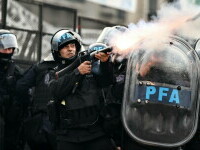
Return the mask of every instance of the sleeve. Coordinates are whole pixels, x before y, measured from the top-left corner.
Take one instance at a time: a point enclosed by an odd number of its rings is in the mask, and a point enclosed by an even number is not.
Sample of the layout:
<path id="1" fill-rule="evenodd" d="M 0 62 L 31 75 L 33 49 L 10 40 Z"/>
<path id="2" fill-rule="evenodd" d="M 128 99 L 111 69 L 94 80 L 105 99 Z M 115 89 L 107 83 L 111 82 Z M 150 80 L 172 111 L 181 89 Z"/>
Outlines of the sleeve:
<path id="1" fill-rule="evenodd" d="M 78 70 L 79 69 L 76 69 L 70 73 L 66 74 L 65 75 L 61 77 L 56 80 L 55 78 L 51 79 L 49 83 L 49 87 L 52 93 L 54 98 L 58 100 L 61 100 L 65 98 L 68 94 L 72 92 L 73 88 L 75 88 L 75 87 L 80 80 L 83 75 L 80 74 Z"/>
<path id="2" fill-rule="evenodd" d="M 26 95 L 29 91 L 29 89 L 33 87 L 34 86 L 35 86 L 36 81 L 37 69 L 37 65 L 33 65 L 33 66 L 29 68 L 17 82 L 16 85 L 16 92 L 18 96 L 21 96 Z"/>

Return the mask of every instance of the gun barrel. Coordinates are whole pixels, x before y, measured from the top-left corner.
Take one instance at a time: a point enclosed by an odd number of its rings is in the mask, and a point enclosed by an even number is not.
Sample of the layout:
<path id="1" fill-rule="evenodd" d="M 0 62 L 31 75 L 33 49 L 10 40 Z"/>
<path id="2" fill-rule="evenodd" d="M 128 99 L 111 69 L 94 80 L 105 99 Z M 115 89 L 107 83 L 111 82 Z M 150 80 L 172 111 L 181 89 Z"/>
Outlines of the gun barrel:
<path id="1" fill-rule="evenodd" d="M 68 73 L 73 70 L 77 68 L 80 64 L 83 58 L 84 61 L 84 58 L 87 59 L 85 58 L 90 59 L 86 56 L 90 56 L 88 57 L 93 58 L 95 54 L 100 53 L 98 52 L 103 52 L 105 53 L 110 52 L 112 51 L 112 47 L 107 47 L 107 48 L 92 52 L 89 54 L 87 53 L 88 51 L 85 53 L 84 51 L 82 55 L 82 52 L 81 55 L 78 55 L 77 59 L 71 64 L 68 66 L 59 71 L 58 70 L 55 74 L 57 80 L 60 76 L 62 76 L 67 73 Z"/>

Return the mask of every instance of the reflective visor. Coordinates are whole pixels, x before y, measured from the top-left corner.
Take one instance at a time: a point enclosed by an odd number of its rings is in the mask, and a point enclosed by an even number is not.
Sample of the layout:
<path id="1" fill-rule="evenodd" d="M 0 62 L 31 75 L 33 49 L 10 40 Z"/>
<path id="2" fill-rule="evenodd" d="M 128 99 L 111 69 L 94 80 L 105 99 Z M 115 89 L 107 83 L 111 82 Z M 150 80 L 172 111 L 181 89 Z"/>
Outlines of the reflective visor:
<path id="1" fill-rule="evenodd" d="M 8 33 L 0 35 L 0 49 L 14 48 L 18 48 L 17 39 L 16 41 L 16 36 L 13 34 Z"/>
<path id="2" fill-rule="evenodd" d="M 97 41 L 98 43 L 102 43 L 110 45 L 114 37 L 115 38 L 117 36 L 121 36 L 121 34 L 125 32 L 127 29 L 126 27 L 120 26 L 116 26 L 112 27 L 108 27 L 104 28 L 102 32 L 98 38 Z"/>

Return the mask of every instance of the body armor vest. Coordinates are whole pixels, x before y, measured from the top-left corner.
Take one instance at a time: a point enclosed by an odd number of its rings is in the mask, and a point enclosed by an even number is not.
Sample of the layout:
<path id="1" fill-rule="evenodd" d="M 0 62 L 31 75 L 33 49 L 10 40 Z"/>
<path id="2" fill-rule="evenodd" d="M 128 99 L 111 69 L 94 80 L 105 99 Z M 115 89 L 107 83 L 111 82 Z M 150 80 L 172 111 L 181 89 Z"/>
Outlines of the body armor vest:
<path id="1" fill-rule="evenodd" d="M 81 128 L 79 127 L 86 128 L 95 125 L 99 118 L 100 106 L 101 106 L 100 102 L 101 96 L 101 89 L 98 87 L 94 77 L 91 73 L 90 75 L 83 76 L 83 78 L 80 82 L 79 85 L 74 94 L 69 94 L 71 95 L 67 96 L 65 100 L 61 101 L 60 108 L 60 127 L 61 129 L 76 128 Z"/>

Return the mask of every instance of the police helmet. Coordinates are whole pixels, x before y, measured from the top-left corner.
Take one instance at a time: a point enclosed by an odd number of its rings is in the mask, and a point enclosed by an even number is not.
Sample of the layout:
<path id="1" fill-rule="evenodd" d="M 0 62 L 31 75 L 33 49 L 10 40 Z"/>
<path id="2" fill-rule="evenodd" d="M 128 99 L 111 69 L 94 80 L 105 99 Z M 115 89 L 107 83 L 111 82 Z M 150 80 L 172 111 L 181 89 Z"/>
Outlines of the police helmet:
<path id="1" fill-rule="evenodd" d="M 10 31 L 1 29 L 0 32 L 0 49 L 4 49 L 11 48 L 17 49 L 18 47 L 16 36 L 12 33 Z"/>
<path id="2" fill-rule="evenodd" d="M 115 35 L 126 32 L 128 29 L 127 27 L 118 25 L 117 26 L 109 27 L 105 27 L 100 35 L 97 40 L 97 42 L 104 43 L 108 45 L 110 45 L 110 41 Z"/>
<path id="3" fill-rule="evenodd" d="M 18 47 L 17 40 L 15 35 L 9 31 L 8 30 L 0 29 L 0 50 L 8 49 L 9 48 L 13 48 L 13 50 L 18 49 Z M 1 53 L 0 56 L 0 58 L 10 59 L 12 57 L 13 53 L 9 54 L 5 54 Z"/>
<path id="4" fill-rule="evenodd" d="M 81 40 L 82 42 L 80 35 L 79 35 L 76 33 L 67 29 L 62 29 L 58 31 L 53 35 L 53 36 L 51 40 L 51 48 L 52 54 L 54 58 L 54 60 L 58 61 L 59 60 L 66 60 L 75 59 L 73 58 L 62 58 L 59 54 L 59 50 L 60 50 L 66 45 L 71 43 L 75 43 L 76 47 L 76 53 L 78 53 L 81 49 Z"/>
<path id="5" fill-rule="evenodd" d="M 113 38 L 116 36 L 121 35 L 121 34 L 126 32 L 129 29 L 125 26 L 117 25 L 118 26 L 108 27 L 104 28 L 102 32 L 97 40 L 97 42 L 105 43 L 106 45 L 113 46 L 112 39 Z M 111 60 L 114 64 L 114 67 L 115 71 L 120 72 L 121 72 L 121 68 L 123 64 L 123 68 L 124 67 L 126 63 L 126 59 L 118 54 L 116 53 L 112 55 Z"/>
<path id="6" fill-rule="evenodd" d="M 88 48 L 90 52 L 98 51 L 104 49 L 108 47 L 106 44 L 102 43 L 94 43 L 88 46 L 90 47 Z"/>

